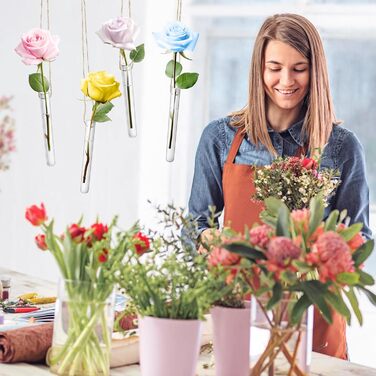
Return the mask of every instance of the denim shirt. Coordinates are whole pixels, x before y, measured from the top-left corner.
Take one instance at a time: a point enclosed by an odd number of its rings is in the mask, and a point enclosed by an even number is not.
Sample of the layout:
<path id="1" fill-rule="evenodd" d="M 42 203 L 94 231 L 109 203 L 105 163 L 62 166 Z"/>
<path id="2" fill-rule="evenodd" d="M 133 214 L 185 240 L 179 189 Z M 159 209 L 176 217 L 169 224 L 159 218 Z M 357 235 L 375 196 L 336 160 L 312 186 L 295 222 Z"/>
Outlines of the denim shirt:
<path id="1" fill-rule="evenodd" d="M 334 169 L 339 171 L 341 183 L 336 192 L 331 198 L 325 212 L 325 217 L 334 209 L 342 210 L 346 208 L 351 223 L 362 222 L 363 226 L 362 232 L 368 239 L 372 235 L 369 226 L 369 191 L 366 176 L 365 159 L 363 149 L 357 137 L 350 131 L 340 126 L 334 126 L 330 137 L 321 157 L 321 168 L 327 168 Z M 222 212 L 224 206 L 222 180 L 223 167 L 236 132 L 237 128 L 230 125 L 230 117 L 225 117 L 211 122 L 204 130 L 199 143 L 196 155 L 194 175 L 189 203 L 189 211 L 192 216 L 198 218 L 199 226 L 199 233 L 209 227 L 208 220 L 209 213 L 208 206 L 216 206 L 216 212 Z M 294 156 L 299 147 L 304 145 L 304 140 L 302 136 L 303 120 L 294 124 L 285 132 L 279 133 L 269 128 L 269 134 L 273 145 L 280 156 Z M 271 164 L 274 158 L 269 152 L 264 145 L 255 146 L 246 135 L 241 144 L 235 160 L 235 164 L 244 164 L 260 166 Z"/>

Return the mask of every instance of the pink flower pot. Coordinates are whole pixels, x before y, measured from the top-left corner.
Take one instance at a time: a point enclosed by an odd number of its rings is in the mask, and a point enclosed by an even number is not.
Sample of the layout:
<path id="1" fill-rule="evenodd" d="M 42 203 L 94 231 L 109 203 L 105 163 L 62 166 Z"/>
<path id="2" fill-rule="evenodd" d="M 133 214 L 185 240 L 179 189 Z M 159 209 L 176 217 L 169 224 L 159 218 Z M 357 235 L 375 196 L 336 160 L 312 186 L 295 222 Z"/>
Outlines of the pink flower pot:
<path id="1" fill-rule="evenodd" d="M 215 362 L 215 366 L 216 376 L 248 376 L 250 371 L 250 303 L 246 302 L 246 308 L 238 308 L 214 307 L 211 311 L 213 326 L 213 339 Z"/>
<path id="2" fill-rule="evenodd" d="M 201 321 L 197 320 L 184 320 L 164 319 L 152 317 L 144 317 L 139 319 L 140 349 L 140 363 L 142 376 L 195 376 L 200 347 Z"/>

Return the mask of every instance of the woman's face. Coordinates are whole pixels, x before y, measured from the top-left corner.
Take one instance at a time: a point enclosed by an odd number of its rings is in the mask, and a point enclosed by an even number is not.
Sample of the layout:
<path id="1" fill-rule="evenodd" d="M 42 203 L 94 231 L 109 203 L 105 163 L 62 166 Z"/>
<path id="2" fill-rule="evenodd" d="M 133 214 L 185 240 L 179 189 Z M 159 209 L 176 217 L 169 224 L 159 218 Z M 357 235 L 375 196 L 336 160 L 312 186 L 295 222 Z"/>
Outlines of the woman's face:
<path id="1" fill-rule="evenodd" d="M 310 73 L 309 61 L 299 52 L 288 44 L 278 41 L 271 40 L 266 46 L 264 59 L 263 76 L 264 87 L 268 97 L 268 103 L 277 109 L 290 110 L 295 110 L 299 109 L 309 89 Z"/>

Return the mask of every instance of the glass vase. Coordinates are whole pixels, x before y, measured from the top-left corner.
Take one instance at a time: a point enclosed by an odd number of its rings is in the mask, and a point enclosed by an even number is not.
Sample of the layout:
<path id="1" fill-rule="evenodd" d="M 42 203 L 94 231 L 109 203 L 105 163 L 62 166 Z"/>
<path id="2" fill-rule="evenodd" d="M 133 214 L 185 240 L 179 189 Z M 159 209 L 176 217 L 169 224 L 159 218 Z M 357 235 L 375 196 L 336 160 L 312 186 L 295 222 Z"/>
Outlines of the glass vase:
<path id="1" fill-rule="evenodd" d="M 306 310 L 298 324 L 292 324 L 289 318 L 293 304 L 296 304 L 296 299 L 284 299 L 270 310 L 266 310 L 266 306 L 269 299 L 257 298 L 253 297 L 251 313 L 251 343 L 250 347 L 251 355 L 251 376 L 259 376 L 264 375 L 273 376 L 278 375 L 301 376 L 305 376 L 309 375 L 312 350 L 313 305 Z"/>
<path id="2" fill-rule="evenodd" d="M 179 108 L 180 96 L 181 89 L 171 85 L 170 90 L 169 118 L 168 119 L 168 131 L 166 153 L 166 161 L 170 162 L 174 161 L 176 142 L 176 138 L 178 121 Z"/>
<path id="3" fill-rule="evenodd" d="M 58 297 L 56 304 L 53 337 L 52 346 L 47 355 L 47 362 L 52 372 L 58 375 L 82 376 L 109 375 L 110 361 L 111 341 L 114 313 L 114 299 L 113 286 L 100 285 L 90 282 L 61 280 L 59 284 Z"/>
<path id="4" fill-rule="evenodd" d="M 93 152 L 95 131 L 95 127 L 96 123 L 93 121 L 85 121 L 85 131 L 84 144 L 82 165 L 81 180 L 81 187 L 80 189 L 82 193 L 86 193 L 89 191 L 90 183 L 91 170 L 93 157 Z"/>
<path id="5" fill-rule="evenodd" d="M 133 76 L 132 72 L 133 68 L 133 63 L 127 65 L 120 60 L 120 67 L 122 78 L 123 90 L 123 94 L 125 102 L 126 115 L 128 128 L 128 133 L 130 137 L 136 137 L 137 135 L 136 119 L 135 112 L 135 107 L 133 85 Z"/>
<path id="6" fill-rule="evenodd" d="M 52 125 L 51 108 L 50 99 L 51 93 L 47 91 L 46 96 L 43 92 L 39 92 L 38 95 L 40 102 L 42 121 L 44 140 L 46 161 L 48 166 L 55 166 L 55 154 L 53 136 Z"/>

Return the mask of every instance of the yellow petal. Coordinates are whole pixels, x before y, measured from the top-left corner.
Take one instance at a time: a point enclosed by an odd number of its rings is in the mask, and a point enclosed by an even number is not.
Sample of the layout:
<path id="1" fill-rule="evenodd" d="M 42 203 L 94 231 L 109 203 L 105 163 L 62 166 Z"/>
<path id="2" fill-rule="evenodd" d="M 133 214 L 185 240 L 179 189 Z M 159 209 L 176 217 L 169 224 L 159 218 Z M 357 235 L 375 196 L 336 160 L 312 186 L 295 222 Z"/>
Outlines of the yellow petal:
<path id="1" fill-rule="evenodd" d="M 88 96 L 95 101 L 99 102 L 103 102 L 103 93 L 100 87 L 97 86 L 95 82 L 91 81 L 90 81 L 88 85 Z"/>
<path id="2" fill-rule="evenodd" d="M 85 96 L 88 96 L 88 80 L 86 79 L 81 79 L 81 90 Z"/>

